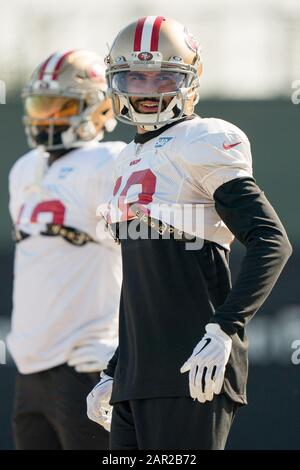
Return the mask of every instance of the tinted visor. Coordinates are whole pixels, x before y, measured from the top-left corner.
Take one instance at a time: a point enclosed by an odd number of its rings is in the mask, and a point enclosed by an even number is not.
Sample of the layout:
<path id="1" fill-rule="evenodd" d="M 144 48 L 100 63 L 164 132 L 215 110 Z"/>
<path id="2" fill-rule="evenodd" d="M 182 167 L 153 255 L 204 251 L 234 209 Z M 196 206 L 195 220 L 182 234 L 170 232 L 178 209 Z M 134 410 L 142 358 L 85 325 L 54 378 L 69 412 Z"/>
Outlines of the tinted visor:
<path id="1" fill-rule="evenodd" d="M 79 114 L 80 105 L 80 101 L 77 99 L 65 97 L 59 97 L 51 96 L 53 97 L 37 95 L 26 97 L 24 103 L 26 115 L 34 121 L 32 124 L 39 125 L 44 125 L 48 123 L 50 119 L 55 119 L 54 124 L 59 125 L 63 125 L 68 123 L 68 118 Z"/>
<path id="2" fill-rule="evenodd" d="M 169 71 L 153 71 L 149 72 L 129 71 L 124 72 L 119 72 L 114 75 L 112 81 L 112 88 L 117 92 L 131 94 L 129 95 L 138 94 L 148 95 L 151 94 L 162 93 L 177 92 L 185 83 L 185 79 L 186 75 L 184 73 Z"/>

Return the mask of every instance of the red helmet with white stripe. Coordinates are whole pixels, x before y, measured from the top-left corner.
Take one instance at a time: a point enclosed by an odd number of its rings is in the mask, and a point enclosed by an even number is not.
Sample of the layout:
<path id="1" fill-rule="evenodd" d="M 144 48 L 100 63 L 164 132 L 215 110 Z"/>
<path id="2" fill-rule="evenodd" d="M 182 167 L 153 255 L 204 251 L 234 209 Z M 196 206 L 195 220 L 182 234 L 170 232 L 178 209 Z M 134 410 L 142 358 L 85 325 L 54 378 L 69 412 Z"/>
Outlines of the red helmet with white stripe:
<path id="1" fill-rule="evenodd" d="M 202 66 L 199 43 L 189 32 L 186 27 L 174 20 L 158 16 L 148 16 L 137 20 L 121 30 L 115 39 L 106 60 L 107 68 L 107 77 L 109 85 L 109 92 L 112 97 L 115 115 L 122 122 L 140 126 L 147 130 L 152 130 L 191 114 L 198 99 L 199 78 L 202 72 Z"/>
<path id="2" fill-rule="evenodd" d="M 24 100 L 25 113 L 24 122 L 30 146 L 42 145 L 48 150 L 52 150 L 82 146 L 88 141 L 101 140 L 105 131 L 112 131 L 116 124 L 113 114 L 111 99 L 107 97 L 107 86 L 105 78 L 105 65 L 103 59 L 93 52 L 81 50 L 73 50 L 63 53 L 57 52 L 48 57 L 33 73 L 30 80 L 23 90 L 22 96 Z"/>

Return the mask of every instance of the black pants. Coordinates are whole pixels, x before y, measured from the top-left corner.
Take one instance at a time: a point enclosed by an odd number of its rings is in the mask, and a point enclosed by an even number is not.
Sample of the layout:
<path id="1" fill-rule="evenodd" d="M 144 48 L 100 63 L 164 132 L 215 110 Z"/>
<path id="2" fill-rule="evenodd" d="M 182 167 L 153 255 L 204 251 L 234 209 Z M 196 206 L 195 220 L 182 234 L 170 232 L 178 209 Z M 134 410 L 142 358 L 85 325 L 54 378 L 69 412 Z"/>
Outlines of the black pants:
<path id="1" fill-rule="evenodd" d="M 110 450 L 130 450 L 134 449 L 145 450 L 220 450 L 224 449 L 234 416 L 239 405 L 231 400 L 225 395 L 221 394 L 209 402 L 202 404 L 187 397 L 146 399 L 121 402 L 114 404 L 110 437 Z"/>
<path id="2" fill-rule="evenodd" d="M 36 450 L 73 450 L 108 449 L 109 433 L 100 426 L 88 419 L 86 412 L 86 397 L 93 387 L 99 380 L 99 373 L 78 373 L 71 367 L 65 364 L 42 372 L 25 375 L 17 374 L 13 421 L 13 429 L 16 449 L 23 450 L 31 449 Z"/>

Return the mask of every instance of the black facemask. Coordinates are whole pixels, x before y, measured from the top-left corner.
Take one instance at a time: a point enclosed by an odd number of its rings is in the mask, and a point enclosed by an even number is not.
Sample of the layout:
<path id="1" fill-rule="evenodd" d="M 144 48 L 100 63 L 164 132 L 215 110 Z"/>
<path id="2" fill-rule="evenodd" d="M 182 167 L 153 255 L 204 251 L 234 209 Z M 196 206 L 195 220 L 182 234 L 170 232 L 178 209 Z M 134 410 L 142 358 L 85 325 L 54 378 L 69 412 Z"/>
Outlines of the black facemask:
<path id="1" fill-rule="evenodd" d="M 32 136 L 33 139 L 37 145 L 43 145 L 47 148 L 49 144 L 49 128 L 47 127 L 37 127 L 36 130 L 37 130 Z M 66 126 L 54 126 L 53 129 L 53 133 L 51 145 L 55 146 L 58 145 L 62 145 L 62 133 L 66 131 L 69 128 Z"/>
<path id="2" fill-rule="evenodd" d="M 36 132 L 31 136 L 37 146 L 42 145 L 47 149 L 49 142 L 49 130 L 48 126 L 46 127 L 36 127 L 37 132 Z M 55 146 L 58 145 L 62 145 L 62 133 L 68 130 L 68 126 L 54 126 L 53 129 L 53 135 L 51 145 Z M 50 155 L 48 160 L 49 166 L 55 161 L 71 151 L 74 148 L 63 148 L 59 149 L 48 150 Z"/>

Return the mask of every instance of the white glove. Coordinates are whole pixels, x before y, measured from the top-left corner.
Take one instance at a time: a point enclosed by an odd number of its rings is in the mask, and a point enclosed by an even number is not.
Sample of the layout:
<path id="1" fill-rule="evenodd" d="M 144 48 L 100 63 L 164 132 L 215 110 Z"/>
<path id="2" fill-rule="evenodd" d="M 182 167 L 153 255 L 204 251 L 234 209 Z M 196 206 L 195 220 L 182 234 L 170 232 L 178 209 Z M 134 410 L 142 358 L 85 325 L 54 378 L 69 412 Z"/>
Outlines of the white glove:
<path id="1" fill-rule="evenodd" d="M 214 323 L 210 323 L 205 326 L 206 333 L 200 342 L 198 343 L 189 359 L 184 364 L 179 371 L 182 373 L 189 371 L 189 382 L 190 394 L 192 398 L 197 400 L 202 403 L 213 400 L 214 394 L 219 394 L 223 385 L 226 365 L 230 355 L 232 344 L 232 339 L 226 333 L 222 331 L 219 325 Z"/>
<path id="2" fill-rule="evenodd" d="M 75 346 L 73 350 L 71 350 L 67 364 L 72 367 L 74 367 L 77 372 L 82 372 L 87 373 L 103 371 L 106 367 L 108 362 L 112 355 L 115 346 L 108 345 L 98 339 L 92 338 L 93 339 L 88 339 L 84 342 Z"/>
<path id="3" fill-rule="evenodd" d="M 113 407 L 109 403 L 111 396 L 113 384 L 113 380 L 114 379 L 103 373 L 101 373 L 101 379 L 100 381 L 89 394 L 87 397 L 87 414 L 90 420 L 94 421 L 105 428 L 108 432 L 110 430 L 112 411 Z"/>

